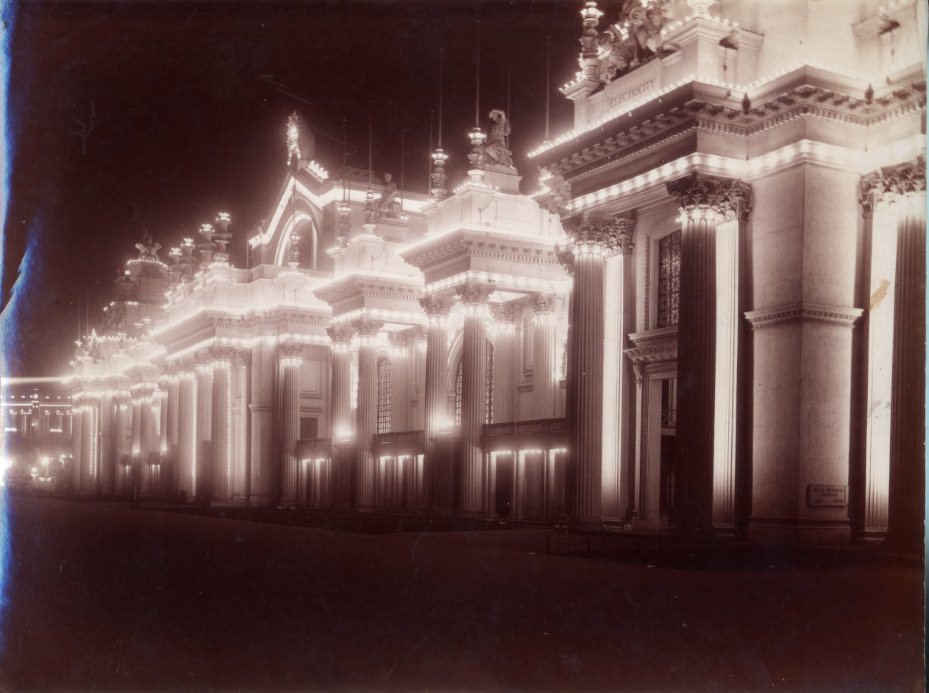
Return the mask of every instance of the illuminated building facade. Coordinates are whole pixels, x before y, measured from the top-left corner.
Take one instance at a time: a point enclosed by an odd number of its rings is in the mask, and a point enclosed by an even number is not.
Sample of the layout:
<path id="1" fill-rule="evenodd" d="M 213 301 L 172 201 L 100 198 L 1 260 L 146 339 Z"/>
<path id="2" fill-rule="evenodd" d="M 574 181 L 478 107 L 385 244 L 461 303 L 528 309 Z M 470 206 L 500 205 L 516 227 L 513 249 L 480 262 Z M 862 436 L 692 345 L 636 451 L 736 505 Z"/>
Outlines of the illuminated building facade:
<path id="1" fill-rule="evenodd" d="M 86 339 L 77 356 L 74 447 L 79 491 L 169 497 L 206 502 L 316 507 L 552 522 L 640 531 L 678 531 L 814 544 L 888 537 L 905 544 L 922 535 L 925 245 L 925 8 L 921 2 L 642 0 L 582 5 L 580 72 L 560 91 L 574 103 L 574 126 L 528 153 L 541 172 L 539 192 L 522 195 L 506 142 L 506 113 L 491 111 L 491 128 L 471 131 L 468 178 L 449 191 L 445 150 L 435 151 L 431 195 L 401 194 L 391 181 L 333 180 L 293 121 L 288 140 L 290 167 L 269 222 L 249 237 L 249 268 L 229 265 L 227 214 L 160 260 L 149 238 L 121 281 L 109 332 Z"/>
<path id="2" fill-rule="evenodd" d="M 70 487 L 72 421 L 71 416 L 71 398 L 66 387 L 53 378 L 4 380 L 0 402 L 0 416 L 3 420 L 4 456 L 0 462 L 0 485 L 25 486 L 59 491 Z"/>

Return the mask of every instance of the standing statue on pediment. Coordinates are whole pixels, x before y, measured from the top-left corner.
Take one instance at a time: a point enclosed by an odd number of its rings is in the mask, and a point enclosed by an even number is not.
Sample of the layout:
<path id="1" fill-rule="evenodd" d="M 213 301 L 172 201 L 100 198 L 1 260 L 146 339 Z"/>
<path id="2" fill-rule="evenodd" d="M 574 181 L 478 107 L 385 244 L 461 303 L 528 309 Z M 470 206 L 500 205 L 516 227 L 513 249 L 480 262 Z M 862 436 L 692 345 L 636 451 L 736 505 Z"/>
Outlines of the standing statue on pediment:
<path id="1" fill-rule="evenodd" d="M 507 138 L 512 130 L 508 119 L 503 110 L 495 109 L 489 112 L 489 117 L 493 123 L 487 142 L 483 147 L 484 163 L 513 168 L 512 152 L 507 148 Z"/>
<path id="2" fill-rule="evenodd" d="M 161 248 L 161 244 L 154 241 L 148 230 L 147 229 L 143 231 L 142 243 L 135 243 L 135 248 L 139 250 L 139 259 L 145 259 L 158 260 L 158 252 Z"/>

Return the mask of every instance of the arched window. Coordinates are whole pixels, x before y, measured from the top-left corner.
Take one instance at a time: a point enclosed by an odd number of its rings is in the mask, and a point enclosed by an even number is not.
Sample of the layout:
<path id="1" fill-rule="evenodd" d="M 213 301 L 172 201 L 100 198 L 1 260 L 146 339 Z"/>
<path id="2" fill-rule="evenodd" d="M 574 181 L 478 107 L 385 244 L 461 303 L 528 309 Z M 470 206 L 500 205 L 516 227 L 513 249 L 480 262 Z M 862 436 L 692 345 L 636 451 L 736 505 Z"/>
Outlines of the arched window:
<path id="1" fill-rule="evenodd" d="M 391 426 L 391 363 L 385 356 L 377 360 L 377 410 L 376 431 L 378 434 L 390 432 Z"/>
<path id="2" fill-rule="evenodd" d="M 678 324 L 679 316 L 680 271 L 681 255 L 681 231 L 676 231 L 661 238 L 658 243 L 658 305 L 657 328 L 666 327 Z"/>

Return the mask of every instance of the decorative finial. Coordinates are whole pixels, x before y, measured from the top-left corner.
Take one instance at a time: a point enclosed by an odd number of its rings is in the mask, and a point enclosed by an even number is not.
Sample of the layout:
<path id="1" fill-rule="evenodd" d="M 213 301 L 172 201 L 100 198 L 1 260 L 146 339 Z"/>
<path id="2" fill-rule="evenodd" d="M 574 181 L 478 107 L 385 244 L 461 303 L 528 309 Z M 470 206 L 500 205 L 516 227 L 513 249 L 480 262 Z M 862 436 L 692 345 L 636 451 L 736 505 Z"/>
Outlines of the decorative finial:
<path id="1" fill-rule="evenodd" d="M 216 223 L 218 230 L 214 232 L 212 237 L 217 247 L 213 257 L 214 261 L 222 263 L 228 263 L 229 257 L 227 249 L 228 244 L 233 235 L 227 231 L 232 218 L 228 212 L 219 212 L 216 219 Z"/>

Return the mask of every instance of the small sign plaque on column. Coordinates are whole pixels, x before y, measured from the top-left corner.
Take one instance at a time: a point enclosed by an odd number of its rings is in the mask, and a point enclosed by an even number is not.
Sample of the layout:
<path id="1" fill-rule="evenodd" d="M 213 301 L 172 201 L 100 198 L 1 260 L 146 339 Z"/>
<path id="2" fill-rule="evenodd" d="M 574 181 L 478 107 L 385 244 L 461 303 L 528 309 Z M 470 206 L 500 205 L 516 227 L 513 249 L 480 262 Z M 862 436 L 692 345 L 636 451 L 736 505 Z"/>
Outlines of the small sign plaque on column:
<path id="1" fill-rule="evenodd" d="M 847 505 L 847 486 L 810 484 L 808 487 L 808 504 L 813 507 L 843 507 Z"/>

